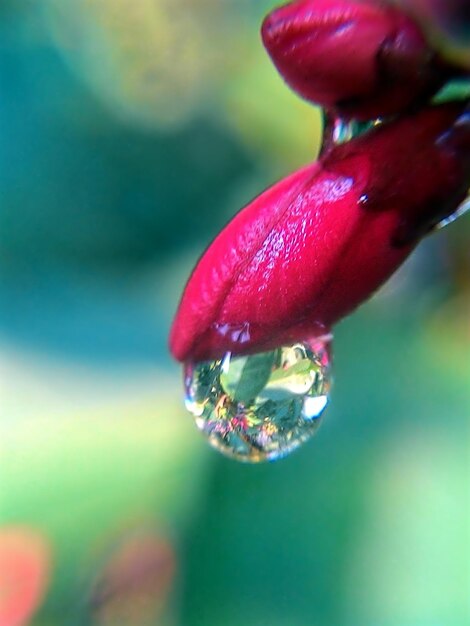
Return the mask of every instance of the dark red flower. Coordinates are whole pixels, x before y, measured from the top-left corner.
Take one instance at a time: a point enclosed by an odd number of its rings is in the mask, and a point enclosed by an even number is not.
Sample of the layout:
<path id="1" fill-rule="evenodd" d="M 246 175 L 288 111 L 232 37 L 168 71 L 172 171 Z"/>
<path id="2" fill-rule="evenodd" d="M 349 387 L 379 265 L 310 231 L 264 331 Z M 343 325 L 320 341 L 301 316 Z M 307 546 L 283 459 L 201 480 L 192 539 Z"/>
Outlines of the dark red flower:
<path id="1" fill-rule="evenodd" d="M 264 350 L 322 334 L 371 295 L 402 263 L 425 232 L 439 220 L 453 212 L 466 195 L 470 166 L 470 122 L 464 110 L 465 102 L 427 108 L 378 127 L 325 153 L 320 160 L 296 172 L 266 191 L 238 214 L 218 236 L 200 260 L 187 285 L 171 332 L 170 345 L 173 355 L 179 360 L 203 360 L 220 357 L 228 351 L 238 354 Z"/>
<path id="2" fill-rule="evenodd" d="M 399 9 L 376 0 L 298 0 L 273 11 L 265 20 L 262 27 L 263 41 L 276 67 L 288 84 L 304 98 L 345 115 L 363 119 L 392 115 L 407 109 L 412 105 L 424 102 L 446 82 L 454 71 L 430 48 L 417 24 Z"/>

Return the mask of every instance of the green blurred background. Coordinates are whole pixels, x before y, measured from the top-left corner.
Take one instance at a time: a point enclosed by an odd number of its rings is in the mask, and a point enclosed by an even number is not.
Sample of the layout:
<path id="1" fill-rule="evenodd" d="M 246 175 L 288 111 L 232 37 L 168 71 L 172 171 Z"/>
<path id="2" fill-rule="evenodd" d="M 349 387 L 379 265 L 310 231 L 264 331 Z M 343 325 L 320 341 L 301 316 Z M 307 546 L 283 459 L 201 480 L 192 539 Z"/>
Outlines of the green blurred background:
<path id="1" fill-rule="evenodd" d="M 294 168 L 315 157 L 321 138 L 320 114 L 288 92 L 263 52 L 257 33 L 262 16 L 275 3 L 265 0 L 3 0 L 0 6 L 0 622 L 1 626 L 152 626 L 470 626 L 470 217 L 464 218 L 425 243 L 379 295 L 336 329 L 334 395 L 318 437 L 291 457 L 276 464 L 244 467 L 209 450 L 183 409 L 180 370 L 168 355 L 166 337 L 184 282 L 201 251 L 227 220 L 259 191 Z"/>

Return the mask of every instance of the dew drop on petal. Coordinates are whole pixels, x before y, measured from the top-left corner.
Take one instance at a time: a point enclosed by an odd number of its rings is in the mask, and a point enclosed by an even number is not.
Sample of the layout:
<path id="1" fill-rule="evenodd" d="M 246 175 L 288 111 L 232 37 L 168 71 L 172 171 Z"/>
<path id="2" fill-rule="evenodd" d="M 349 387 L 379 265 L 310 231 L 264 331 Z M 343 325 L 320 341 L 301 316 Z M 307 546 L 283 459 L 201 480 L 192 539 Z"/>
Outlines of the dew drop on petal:
<path id="1" fill-rule="evenodd" d="M 366 121 L 360 121 L 352 119 L 346 119 L 326 112 L 324 115 L 324 133 L 322 150 L 324 152 L 331 148 L 348 142 L 354 138 L 382 124 L 382 119 L 378 118 Z"/>
<path id="2" fill-rule="evenodd" d="M 247 356 L 233 356 L 229 353 L 219 360 L 194 363 L 188 362 L 184 366 L 185 403 L 188 410 L 193 414 L 197 427 L 207 437 L 210 444 L 224 454 L 241 461 L 256 462 L 274 460 L 287 455 L 312 436 L 319 427 L 322 414 L 328 402 L 331 383 L 330 366 L 330 336 L 297 343 L 270 351 Z"/>
<path id="3" fill-rule="evenodd" d="M 357 126 L 357 122 L 349 120 L 345 120 L 341 118 L 336 118 L 333 123 L 333 129 L 332 133 L 333 143 L 337 145 L 344 143 L 350 140 L 358 133 Z"/>

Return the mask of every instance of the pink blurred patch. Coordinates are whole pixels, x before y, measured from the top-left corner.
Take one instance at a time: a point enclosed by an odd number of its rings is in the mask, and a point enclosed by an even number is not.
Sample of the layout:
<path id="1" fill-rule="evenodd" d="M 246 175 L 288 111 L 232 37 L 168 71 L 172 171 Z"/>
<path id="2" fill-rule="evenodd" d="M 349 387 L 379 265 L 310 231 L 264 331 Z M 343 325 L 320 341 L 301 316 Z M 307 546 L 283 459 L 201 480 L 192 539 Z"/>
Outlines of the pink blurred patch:
<path id="1" fill-rule="evenodd" d="M 51 552 L 48 542 L 43 535 L 34 529 L 25 527 L 10 527 L 0 529 L 0 626 L 23 626 L 28 623 L 39 607 L 44 597 L 49 579 L 51 559 Z"/>

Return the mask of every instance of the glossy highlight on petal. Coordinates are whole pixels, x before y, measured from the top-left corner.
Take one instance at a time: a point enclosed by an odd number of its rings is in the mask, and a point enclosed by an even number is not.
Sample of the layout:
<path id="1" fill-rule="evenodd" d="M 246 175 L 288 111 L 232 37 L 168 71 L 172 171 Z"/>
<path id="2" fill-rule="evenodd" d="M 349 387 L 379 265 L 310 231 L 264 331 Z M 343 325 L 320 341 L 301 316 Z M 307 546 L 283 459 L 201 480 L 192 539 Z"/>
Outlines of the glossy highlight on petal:
<path id="1" fill-rule="evenodd" d="M 337 110 L 343 115 L 364 119 L 392 115 L 404 111 L 419 102 L 423 102 L 439 89 L 449 77 L 452 71 L 429 46 L 417 24 L 401 10 L 389 4 L 372 0 L 297 0 L 273 11 L 265 20 L 262 27 L 263 42 L 275 65 L 289 86 L 304 98 L 327 108 Z"/>
<path id="2" fill-rule="evenodd" d="M 237 215 L 219 235 L 200 260 L 187 284 L 171 331 L 170 348 L 176 359 L 198 361 L 220 358 L 226 353 L 245 354 L 267 350 L 327 333 L 331 326 L 370 296 L 402 263 L 424 233 L 447 214 L 452 213 L 465 196 L 470 172 L 470 134 L 466 123 L 465 102 L 427 108 L 374 129 L 325 153 L 320 160 L 296 172 L 263 193 Z"/>

